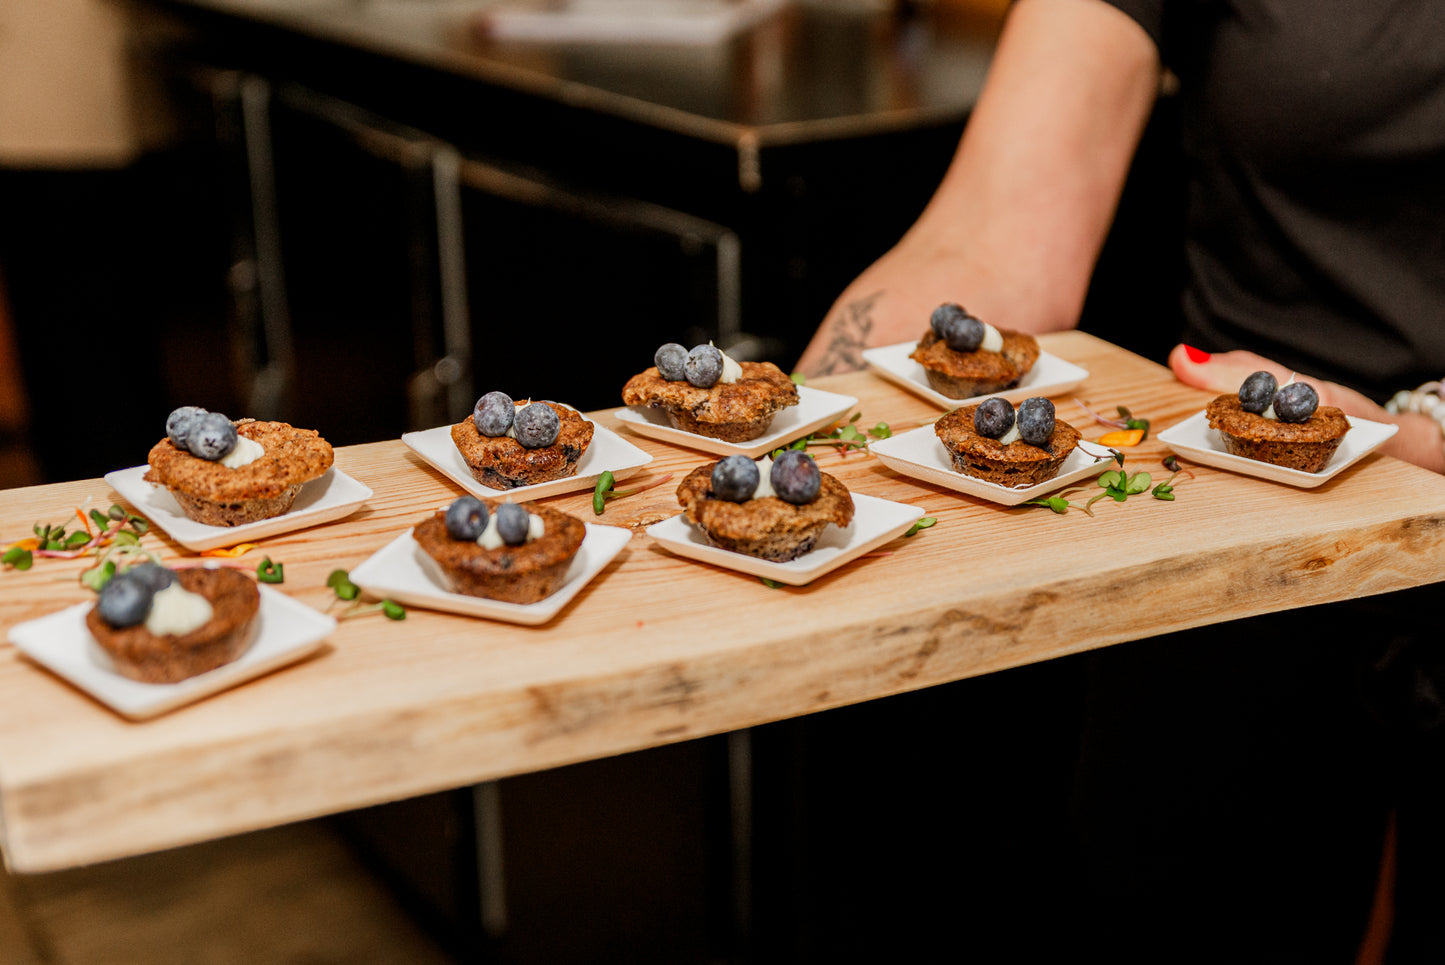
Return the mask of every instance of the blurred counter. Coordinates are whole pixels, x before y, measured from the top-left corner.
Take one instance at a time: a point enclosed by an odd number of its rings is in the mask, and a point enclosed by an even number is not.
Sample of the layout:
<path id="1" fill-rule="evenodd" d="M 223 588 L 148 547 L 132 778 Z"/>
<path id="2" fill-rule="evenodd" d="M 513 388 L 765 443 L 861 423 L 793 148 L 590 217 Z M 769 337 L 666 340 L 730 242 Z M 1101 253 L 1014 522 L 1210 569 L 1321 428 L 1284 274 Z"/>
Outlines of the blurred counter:
<path id="1" fill-rule="evenodd" d="M 638 369 L 661 342 L 716 340 L 742 357 L 768 358 L 788 367 L 845 284 L 896 240 L 919 212 L 942 174 L 980 87 L 998 27 L 999 13 L 939 5 L 908 12 L 868 4 L 789 4 L 724 40 L 712 44 L 501 42 L 481 28 L 485 3 L 433 0 L 143 0 L 180 25 L 154 53 L 167 71 L 190 86 L 194 129 L 224 142 L 218 170 L 229 172 L 235 259 L 227 271 L 241 325 L 235 353 L 248 361 L 233 408 L 315 424 L 341 442 L 361 442 L 458 418 L 488 388 L 559 398 L 585 408 L 617 404 L 621 373 Z M 538 330 L 589 342 L 587 357 L 539 359 Z M 320 363 L 306 352 L 324 352 L 333 376 L 324 386 L 297 376 Z"/>

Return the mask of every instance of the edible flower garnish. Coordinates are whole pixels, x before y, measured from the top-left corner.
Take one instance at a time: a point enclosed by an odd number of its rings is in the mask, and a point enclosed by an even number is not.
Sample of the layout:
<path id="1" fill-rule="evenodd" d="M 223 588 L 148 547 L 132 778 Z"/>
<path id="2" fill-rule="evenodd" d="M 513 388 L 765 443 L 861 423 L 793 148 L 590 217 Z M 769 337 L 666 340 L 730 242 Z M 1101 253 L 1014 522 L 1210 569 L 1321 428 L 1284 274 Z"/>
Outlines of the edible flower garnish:
<path id="1" fill-rule="evenodd" d="M 1116 407 L 1118 418 L 1109 418 L 1094 411 L 1081 400 L 1075 399 L 1076 403 L 1098 423 L 1122 431 L 1137 431 L 1141 434 L 1135 442 L 1113 441 L 1105 441 L 1115 433 L 1109 433 L 1099 439 L 1099 443 L 1107 446 L 1118 445 L 1128 446 L 1137 444 L 1147 438 L 1150 427 L 1149 420 L 1134 417 L 1128 408 L 1121 405 Z"/>
<path id="2" fill-rule="evenodd" d="M 231 559 L 236 558 L 244 555 L 258 545 L 254 543 L 241 543 L 231 547 L 217 548 L 205 550 L 200 553 L 201 557 Z"/>
<path id="3" fill-rule="evenodd" d="M 91 555 L 102 558 L 101 567 L 106 557 L 118 552 L 132 552 L 147 555 L 139 547 L 140 541 L 151 525 L 144 517 L 129 513 L 118 504 L 113 504 L 106 513 L 93 509 L 86 513 L 84 507 L 77 507 L 74 511 L 80 526 L 67 531 L 67 524 L 33 524 L 33 536 L 12 543 L 0 555 L 0 565 L 14 570 L 29 570 L 36 558 L 75 559 Z"/>

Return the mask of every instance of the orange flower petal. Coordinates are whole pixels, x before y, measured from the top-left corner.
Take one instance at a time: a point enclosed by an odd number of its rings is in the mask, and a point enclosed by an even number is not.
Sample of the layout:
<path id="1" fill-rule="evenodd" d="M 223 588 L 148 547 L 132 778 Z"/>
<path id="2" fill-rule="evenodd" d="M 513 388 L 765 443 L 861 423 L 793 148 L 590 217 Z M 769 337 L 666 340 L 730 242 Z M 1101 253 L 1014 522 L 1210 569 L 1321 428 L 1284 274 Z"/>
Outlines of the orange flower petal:
<path id="1" fill-rule="evenodd" d="M 217 548 L 203 551 L 199 554 L 204 557 L 223 558 L 235 558 L 243 555 L 258 545 L 254 543 L 242 543 L 235 546 L 226 548 Z"/>
<path id="2" fill-rule="evenodd" d="M 1132 447 L 1140 443 L 1144 436 L 1144 429 L 1130 429 L 1106 433 L 1097 440 L 1098 444 L 1106 446 Z"/>

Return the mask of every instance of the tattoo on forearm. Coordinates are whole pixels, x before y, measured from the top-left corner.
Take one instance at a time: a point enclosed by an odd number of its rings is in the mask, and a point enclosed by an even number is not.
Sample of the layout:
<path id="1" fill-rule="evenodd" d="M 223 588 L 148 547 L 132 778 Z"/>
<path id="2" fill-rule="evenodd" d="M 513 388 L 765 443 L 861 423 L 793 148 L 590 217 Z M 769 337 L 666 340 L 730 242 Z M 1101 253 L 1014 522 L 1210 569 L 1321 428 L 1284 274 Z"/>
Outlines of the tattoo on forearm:
<path id="1" fill-rule="evenodd" d="M 817 374 L 822 375 L 858 370 L 864 367 L 862 353 L 874 324 L 872 315 L 874 306 L 883 293 L 879 291 L 845 305 L 829 323 L 829 341 L 817 367 Z"/>

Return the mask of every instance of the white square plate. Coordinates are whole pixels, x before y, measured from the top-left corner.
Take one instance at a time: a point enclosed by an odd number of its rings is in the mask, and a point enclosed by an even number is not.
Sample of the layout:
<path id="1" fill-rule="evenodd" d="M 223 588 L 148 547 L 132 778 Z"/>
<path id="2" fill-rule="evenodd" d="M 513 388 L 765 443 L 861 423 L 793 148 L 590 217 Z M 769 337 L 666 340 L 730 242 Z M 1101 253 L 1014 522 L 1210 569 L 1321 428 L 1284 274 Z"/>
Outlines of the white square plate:
<path id="1" fill-rule="evenodd" d="M 1303 488 L 1316 488 L 1381 445 L 1399 431 L 1396 425 L 1347 416 L 1350 427 L 1333 456 L 1320 473 L 1312 473 L 1275 465 L 1225 452 L 1218 431 L 1209 427 L 1206 413 L 1202 411 L 1158 434 L 1158 439 L 1178 454 L 1202 464 Z"/>
<path id="2" fill-rule="evenodd" d="M 28 657 L 127 718 L 139 720 L 153 717 L 256 678 L 314 653 L 335 629 L 337 620 L 264 585 L 259 585 L 260 601 L 253 643 L 237 660 L 213 670 L 176 683 L 143 683 L 116 674 L 109 658 L 95 642 L 84 621 L 94 602 L 81 603 L 10 628 L 7 639 Z"/>
<path id="3" fill-rule="evenodd" d="M 775 416 L 767 433 L 757 439 L 736 443 L 704 436 L 672 427 L 662 411 L 646 406 L 630 406 L 617 411 L 617 418 L 634 432 L 667 442 L 723 456 L 741 454 L 756 458 L 831 424 L 846 415 L 858 401 L 855 397 L 799 386 L 799 404 L 779 411 Z"/>
<path id="4" fill-rule="evenodd" d="M 1069 454 L 1055 477 L 1032 486 L 1010 488 L 954 471 L 948 451 L 937 438 L 933 426 L 929 425 L 870 444 L 870 449 L 885 465 L 905 475 L 1007 506 L 1018 505 L 1104 471 L 1113 458 L 1105 447 L 1097 447 L 1095 455 L 1078 446 Z"/>
<path id="5" fill-rule="evenodd" d="M 844 530 L 830 524 L 824 531 L 813 550 L 794 560 L 783 562 L 767 561 L 711 545 L 699 530 L 681 514 L 651 525 L 645 532 L 664 547 L 681 556 L 792 585 L 804 585 L 898 537 L 925 514 L 923 510 L 913 506 L 858 493 L 852 493 L 855 510 L 853 522 Z"/>
<path id="6" fill-rule="evenodd" d="M 923 366 L 909 357 L 918 344 L 915 340 L 863 351 L 864 361 L 884 378 L 946 409 L 953 409 L 993 396 L 1001 397 L 1015 404 L 1028 397 L 1059 395 L 1080 385 L 1090 374 L 1081 367 L 1042 350 L 1032 368 L 1014 389 L 963 399 L 952 399 L 934 390 L 929 384 Z"/>
<path id="7" fill-rule="evenodd" d="M 402 604 L 527 625 L 541 624 L 551 619 L 620 552 L 630 539 L 630 531 L 622 527 L 586 523 L 586 535 L 562 586 L 550 596 L 533 604 L 516 604 L 451 592 L 445 577 L 407 531 L 350 571 L 349 576 L 353 583 L 375 596 L 391 599 Z"/>
<path id="8" fill-rule="evenodd" d="M 280 516 L 230 527 L 202 524 L 186 516 L 167 488 L 143 481 L 149 466 L 144 465 L 106 474 L 104 478 L 136 511 L 163 530 L 180 544 L 195 552 L 236 545 L 340 519 L 350 515 L 372 496 L 371 489 L 334 467 L 318 478 L 304 484 L 290 510 Z"/>
<path id="9" fill-rule="evenodd" d="M 604 471 L 611 471 L 615 480 L 622 481 L 652 461 L 653 456 L 628 442 L 616 433 L 594 422 L 594 432 L 591 444 L 578 460 L 577 473 L 570 477 L 504 490 L 487 487 L 476 480 L 452 439 L 450 425 L 402 434 L 402 441 L 435 468 L 479 499 L 520 494 L 522 499 L 531 500 L 558 494 L 592 489 Z"/>

